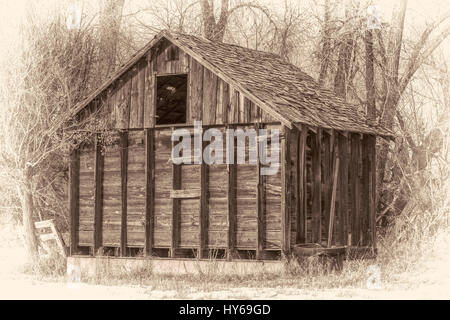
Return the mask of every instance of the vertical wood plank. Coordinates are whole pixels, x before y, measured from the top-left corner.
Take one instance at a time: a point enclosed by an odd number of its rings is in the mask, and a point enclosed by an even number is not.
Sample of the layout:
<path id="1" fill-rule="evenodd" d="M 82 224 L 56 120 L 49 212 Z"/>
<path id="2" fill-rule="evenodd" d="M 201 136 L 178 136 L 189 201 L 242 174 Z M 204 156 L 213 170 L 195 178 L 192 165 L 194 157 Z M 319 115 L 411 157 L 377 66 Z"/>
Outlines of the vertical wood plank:
<path id="1" fill-rule="evenodd" d="M 106 111 L 104 116 L 106 120 L 108 123 L 107 128 L 109 129 L 113 129 L 115 125 L 115 121 L 114 102 L 114 85 L 112 85 L 107 89 L 106 98 L 106 104 L 105 109 Z"/>
<path id="2" fill-rule="evenodd" d="M 127 186 L 128 152 L 128 131 L 120 131 L 120 152 L 121 174 L 121 239 L 120 244 L 121 252 L 121 256 L 126 256 L 127 252 Z"/>
<path id="3" fill-rule="evenodd" d="M 334 162 L 332 170 L 333 174 L 332 183 L 332 188 L 330 204 L 330 210 L 329 214 L 328 229 L 327 246 L 329 249 L 332 245 L 333 239 L 333 234 L 335 218 L 335 211 L 336 197 L 338 180 L 338 175 L 339 171 L 340 163 L 339 155 L 337 153 L 333 155 Z"/>
<path id="4" fill-rule="evenodd" d="M 191 111 L 191 96 L 190 79 L 191 75 L 190 73 L 189 60 L 189 56 L 185 54 L 184 53 L 185 59 L 185 71 L 187 74 L 187 83 L 186 102 L 186 117 L 185 115 L 186 120 L 186 124 L 191 125 L 193 125 Z"/>
<path id="5" fill-rule="evenodd" d="M 95 153 L 94 176 L 94 186 L 95 184 L 94 191 L 94 254 L 95 256 L 102 245 L 102 237 L 103 233 L 102 228 L 103 222 L 103 187 L 104 165 L 104 157 L 102 151 L 102 147 L 99 134 L 97 134 L 95 138 Z"/>
<path id="6" fill-rule="evenodd" d="M 70 254 L 73 255 L 77 253 L 78 244 L 79 214 L 79 183 L 80 161 L 79 149 L 77 148 L 72 151 L 70 155 L 69 170 L 69 197 L 70 219 Z"/>
<path id="7" fill-rule="evenodd" d="M 190 95 L 190 104 L 191 124 L 196 120 L 200 121 L 202 118 L 203 93 L 203 66 L 195 60 L 196 59 L 191 58 L 191 66 L 189 79 Z"/>
<path id="8" fill-rule="evenodd" d="M 245 98 L 243 94 L 241 92 L 237 92 L 238 97 L 237 101 L 238 109 L 238 122 L 240 123 L 244 123 L 248 122 L 248 119 L 245 118 L 246 114 L 245 113 L 245 101 L 244 103 Z"/>
<path id="9" fill-rule="evenodd" d="M 312 169 L 313 173 L 312 204 L 312 241 L 315 243 L 321 243 L 321 211 L 322 213 L 321 204 L 321 157 L 322 129 L 317 127 L 317 132 L 314 136 L 314 139 L 312 145 Z"/>
<path id="10" fill-rule="evenodd" d="M 369 205 L 370 226 L 371 232 L 371 246 L 376 249 L 376 195 L 377 197 L 376 190 L 376 146 L 376 136 L 368 136 L 369 161 L 369 198 L 370 196 Z"/>
<path id="11" fill-rule="evenodd" d="M 130 71 L 123 76 L 123 82 L 121 90 L 121 100 L 120 105 L 119 124 L 118 129 L 128 129 L 129 125 L 130 114 L 131 94 L 132 81 L 132 77 Z"/>
<path id="12" fill-rule="evenodd" d="M 137 128 L 143 128 L 144 120 L 144 111 L 145 91 L 145 87 L 146 73 L 147 69 L 145 60 L 140 60 L 138 67 L 138 89 L 137 87 L 138 95 L 138 102 L 137 123 Z"/>
<path id="13" fill-rule="evenodd" d="M 228 183 L 228 195 L 227 199 L 228 203 L 228 250 L 227 254 L 228 260 L 232 258 L 235 249 L 236 241 L 236 225 L 237 205 L 236 201 L 237 193 L 236 195 L 237 183 L 237 163 L 236 146 L 235 139 L 234 135 L 229 137 L 231 143 L 233 140 L 233 159 L 232 163 L 227 163 Z M 235 126 L 228 125 L 226 129 L 235 129 Z"/>
<path id="14" fill-rule="evenodd" d="M 207 237 L 208 233 L 208 189 L 209 189 L 208 184 L 209 179 L 208 174 L 208 167 L 204 160 L 200 165 L 201 166 L 200 173 L 200 210 L 199 237 L 199 243 L 198 254 L 199 258 L 204 258 L 204 252 L 207 246 L 208 241 Z M 202 153 L 207 145 L 207 141 L 202 141 Z"/>
<path id="15" fill-rule="evenodd" d="M 155 83 L 155 78 L 153 72 L 153 65 L 152 52 L 151 50 L 147 57 L 147 66 L 145 69 L 145 82 L 144 105 L 144 128 L 150 128 L 154 127 L 155 123 L 155 108 L 156 104 Z"/>
<path id="16" fill-rule="evenodd" d="M 130 76 L 131 83 L 130 102 L 130 107 L 129 124 L 129 128 L 137 128 L 138 126 L 139 101 L 138 96 L 138 84 L 139 80 L 138 73 L 138 67 L 136 64 L 132 69 Z"/>
<path id="17" fill-rule="evenodd" d="M 203 80 L 203 97 L 202 116 L 202 120 L 204 125 L 215 124 L 216 119 L 215 119 L 217 104 L 217 81 L 218 79 L 216 75 L 207 68 L 202 68 L 204 69 Z"/>
<path id="18" fill-rule="evenodd" d="M 180 54 L 182 53 L 183 65 L 184 67 L 183 72 L 189 73 L 190 69 L 190 56 L 185 52 L 179 48 Z"/>
<path id="19" fill-rule="evenodd" d="M 228 123 L 234 123 L 238 122 L 238 118 L 238 116 L 237 118 L 239 102 L 238 104 L 239 97 L 239 93 L 235 88 L 230 86 L 230 105 L 228 117 Z"/>
<path id="20" fill-rule="evenodd" d="M 171 228 L 172 232 L 171 235 L 171 257 L 176 257 L 176 251 L 179 247 L 180 235 L 180 199 L 174 198 L 172 200 L 172 224 Z M 177 190 L 181 189 L 181 165 L 172 164 L 172 189 Z M 176 142 L 172 140 L 172 151 Z M 175 129 L 173 127 L 172 131 Z"/>
<path id="21" fill-rule="evenodd" d="M 369 224 L 370 222 L 370 185 L 370 165 L 369 161 L 370 161 L 369 135 L 364 134 L 362 141 L 362 194 L 361 204 L 362 210 L 361 209 L 362 217 L 362 245 L 365 246 L 369 244 L 370 238 L 369 234 L 370 234 Z"/>
<path id="22" fill-rule="evenodd" d="M 298 158 L 298 140 L 300 135 L 300 131 L 295 127 L 291 132 L 290 147 L 290 154 L 291 170 L 290 174 L 291 188 L 291 195 L 290 226 L 290 243 L 295 243 L 297 236 L 298 229 L 297 228 L 298 224 L 297 223 L 298 216 L 297 214 L 299 205 L 298 192 L 298 164 L 297 166 Z"/>
<path id="23" fill-rule="evenodd" d="M 218 124 L 223 124 L 223 118 L 224 108 L 223 110 L 224 89 L 225 83 L 222 79 L 218 78 L 217 81 L 217 97 L 216 102 L 217 100 L 217 105 L 215 119 L 215 123 Z"/>
<path id="24" fill-rule="evenodd" d="M 359 244 L 360 226 L 360 187 L 359 170 L 360 172 L 359 164 L 359 160 L 360 156 L 359 152 L 360 148 L 360 138 L 359 134 L 351 134 L 351 154 L 350 165 L 351 195 L 350 201 L 352 205 L 351 208 L 352 232 L 351 238 L 353 247 Z"/>
<path id="25" fill-rule="evenodd" d="M 230 88 L 227 82 L 221 81 L 223 82 L 223 86 L 222 91 L 223 89 L 222 100 L 222 119 L 223 123 L 229 123 L 228 114 L 229 116 L 230 102 Z"/>
<path id="26" fill-rule="evenodd" d="M 115 114 L 114 119 L 115 117 L 114 128 L 116 129 L 120 129 L 124 126 L 123 121 L 123 109 L 124 99 L 123 95 L 124 89 L 124 85 L 123 76 L 117 80 L 116 83 L 115 97 L 114 114 Z"/>
<path id="27" fill-rule="evenodd" d="M 108 111 L 109 115 L 107 116 L 109 119 L 109 128 L 112 129 L 116 128 L 116 101 L 117 91 L 116 84 L 113 84 L 108 90 Z"/>
<path id="28" fill-rule="evenodd" d="M 153 247 L 154 239 L 154 214 L 155 192 L 155 170 L 154 135 L 154 129 L 145 129 L 145 174 L 146 186 L 145 193 L 146 197 L 145 202 L 145 245 L 144 254 L 147 256 L 151 256 Z"/>
<path id="29" fill-rule="evenodd" d="M 308 129 L 306 125 L 302 125 L 302 129 L 300 133 L 299 139 L 298 154 L 298 193 L 298 200 L 299 204 L 298 208 L 299 214 L 298 212 L 297 231 L 297 243 L 306 243 L 306 179 L 305 175 L 306 171 L 306 141 L 308 133 Z"/>
<path id="30" fill-rule="evenodd" d="M 328 132 L 323 132 L 323 152 L 322 167 L 323 176 L 322 178 L 324 182 L 323 187 L 324 188 L 323 192 L 324 200 L 323 198 L 324 208 L 324 225 L 329 227 L 330 212 L 332 192 L 332 165 L 333 161 L 331 155 L 331 134 Z"/>
<path id="31" fill-rule="evenodd" d="M 291 164 L 290 157 L 290 129 L 283 126 L 283 131 L 281 143 L 281 211 L 281 228 L 282 240 L 281 249 L 284 254 L 288 254 L 290 247 L 290 203 L 291 197 L 290 193 L 291 191 L 290 174 L 291 170 L 290 165 Z"/>
<path id="32" fill-rule="evenodd" d="M 257 177 L 256 181 L 257 197 L 256 206 L 257 204 L 257 235 L 256 258 L 259 260 L 263 258 L 264 242 L 265 228 L 265 221 L 264 216 L 265 212 L 264 189 L 263 191 L 264 182 L 264 178 L 265 177 L 261 175 L 260 146 L 258 137 L 256 142 L 257 164 Z M 259 130 L 261 126 L 260 124 L 256 124 L 255 129 L 257 137 L 259 136 Z"/>
<path id="33" fill-rule="evenodd" d="M 349 234 L 348 219 L 349 221 L 348 212 L 348 195 L 349 191 L 348 184 L 348 138 L 341 133 L 339 135 L 339 148 L 340 167 L 339 172 L 340 206 L 340 212 L 341 216 L 339 217 L 341 245 L 348 245 Z"/>
<path id="34" fill-rule="evenodd" d="M 261 119 L 259 117 L 259 108 L 251 101 L 250 100 L 251 110 L 251 117 L 250 122 L 261 122 Z"/>
<path id="35" fill-rule="evenodd" d="M 251 101 L 242 95 L 242 97 L 243 97 L 241 101 L 243 101 L 243 111 L 244 115 L 243 119 L 245 123 L 250 123 L 251 121 Z"/>

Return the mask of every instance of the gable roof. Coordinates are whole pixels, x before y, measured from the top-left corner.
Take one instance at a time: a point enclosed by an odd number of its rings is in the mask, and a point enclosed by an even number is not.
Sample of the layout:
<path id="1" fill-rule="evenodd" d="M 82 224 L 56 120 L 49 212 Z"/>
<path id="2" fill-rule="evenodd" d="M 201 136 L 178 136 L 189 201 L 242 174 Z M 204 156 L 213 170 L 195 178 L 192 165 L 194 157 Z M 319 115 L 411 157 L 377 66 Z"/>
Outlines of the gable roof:
<path id="1" fill-rule="evenodd" d="M 186 52 L 224 80 L 234 86 L 261 108 L 289 127 L 299 123 L 318 127 L 371 134 L 387 137 L 393 137 L 392 132 L 381 127 L 369 123 L 364 115 L 358 114 L 356 105 L 349 104 L 329 90 L 320 87 L 316 81 L 297 67 L 283 60 L 276 54 L 254 50 L 234 45 L 215 42 L 206 39 L 171 31 L 161 31 L 158 35 L 139 51 L 101 86 L 74 108 L 71 114 L 75 115 L 94 99 L 141 58 L 161 39 L 165 38 Z"/>

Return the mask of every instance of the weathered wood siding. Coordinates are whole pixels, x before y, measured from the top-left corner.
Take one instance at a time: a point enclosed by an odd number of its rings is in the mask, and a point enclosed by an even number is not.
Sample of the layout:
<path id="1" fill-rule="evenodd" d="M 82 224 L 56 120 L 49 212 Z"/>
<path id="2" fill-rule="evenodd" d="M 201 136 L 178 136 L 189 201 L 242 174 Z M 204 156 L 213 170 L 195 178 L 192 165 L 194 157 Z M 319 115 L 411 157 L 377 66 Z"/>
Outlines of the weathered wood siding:
<path id="1" fill-rule="evenodd" d="M 94 172 L 95 152 L 92 145 L 87 145 L 80 149 L 79 187 L 79 230 L 79 246 L 92 246 L 94 238 L 94 191 L 95 187 L 94 176 Z"/>
<path id="2" fill-rule="evenodd" d="M 127 246 L 132 247 L 143 247 L 145 242 L 145 158 L 144 135 L 144 131 L 132 131 L 128 133 L 128 154 L 127 177 Z"/>
<path id="3" fill-rule="evenodd" d="M 244 147 L 235 142 L 236 150 L 245 152 L 245 164 L 191 164 L 173 165 L 170 160 L 172 145 L 172 127 L 154 129 L 154 152 L 146 151 L 146 138 L 143 130 L 129 131 L 126 135 L 125 153 L 121 148 L 119 134 L 112 133 L 102 151 L 102 169 L 97 180 L 103 183 L 101 188 L 96 191 L 96 151 L 92 144 L 87 143 L 79 149 L 79 167 L 71 171 L 71 181 L 79 181 L 79 193 L 71 183 L 71 207 L 75 218 L 70 220 L 77 235 L 72 237 L 79 247 L 108 247 L 143 248 L 150 243 L 149 251 L 159 248 L 168 248 L 175 255 L 178 249 L 204 250 L 209 249 L 242 250 L 255 250 L 258 257 L 263 257 L 266 250 L 280 250 L 287 243 L 288 248 L 297 243 L 320 242 L 324 244 L 328 241 L 328 228 L 331 204 L 331 189 L 334 158 L 340 157 L 332 241 L 333 245 L 375 246 L 375 186 L 375 137 L 324 130 L 318 138 L 318 131 L 311 131 L 305 126 L 303 130 L 284 130 L 278 151 L 287 155 L 278 159 L 289 163 L 283 171 L 283 162 L 276 175 L 258 176 L 261 165 L 249 162 L 249 153 L 257 151 L 247 141 Z M 154 160 L 154 184 L 147 187 L 146 166 L 151 166 L 145 158 L 148 153 Z M 151 228 L 146 230 L 146 209 L 152 207 Z M 100 219 L 101 237 L 94 237 L 96 219 Z M 280 129 L 280 125 L 258 124 L 259 128 Z M 146 195 L 149 191 L 153 185 L 155 199 L 148 199 Z M 245 131 L 254 127 L 246 125 L 233 125 Z M 96 205 L 95 194 L 101 195 L 101 205 Z M 216 128 L 225 136 L 226 126 Z M 125 167 L 121 162 L 123 154 L 127 154 Z M 194 144 L 193 128 L 189 127 L 191 135 Z M 123 179 L 123 167 L 126 171 L 126 180 Z M 225 161 L 225 145 L 222 153 Z M 102 212 L 95 213 L 95 207 Z M 268 150 L 272 146 L 269 139 Z M 124 217 L 124 199 L 126 208 Z"/>
<path id="4" fill-rule="evenodd" d="M 119 248 L 123 245 L 124 255 L 128 248 L 143 248 L 148 242 L 153 246 L 149 249 L 166 248 L 175 251 L 179 249 L 198 249 L 202 235 L 201 226 L 201 213 L 205 215 L 203 249 L 229 249 L 230 238 L 233 238 L 233 250 L 258 250 L 263 258 L 263 250 L 279 250 L 282 244 L 281 207 L 281 168 L 273 175 L 258 177 L 258 164 L 254 161 L 250 163 L 250 152 L 256 153 L 256 146 L 246 138 L 245 145 L 240 145 L 235 137 L 235 151 L 245 153 L 245 164 L 235 163 L 236 176 L 234 182 L 228 179 L 229 171 L 226 162 L 225 136 L 227 128 L 223 126 L 216 128 L 223 134 L 222 163 L 214 163 L 206 166 L 205 184 L 201 179 L 202 164 L 183 164 L 176 166 L 171 163 L 172 128 L 159 128 L 154 130 L 154 202 L 146 197 L 146 143 L 144 130 L 127 131 L 125 149 L 123 150 L 122 134 L 111 132 L 105 140 L 102 150 L 103 163 L 102 178 L 102 193 L 100 221 L 102 234 L 98 246 Z M 95 150 L 91 147 L 85 147 L 80 149 L 80 169 L 79 173 L 80 187 L 79 227 L 77 231 L 79 237 L 78 246 L 92 247 L 94 243 L 94 199 L 95 179 L 94 172 Z M 152 228 L 146 232 L 146 201 L 154 206 Z M 260 128 L 279 129 L 280 125 L 266 125 L 261 124 Z M 237 126 L 236 128 L 246 130 L 255 128 L 253 126 Z M 233 182 L 236 192 L 230 195 L 229 191 Z M 194 142 L 193 127 L 185 129 L 190 131 Z M 122 158 L 126 154 L 126 165 L 121 164 Z M 267 148 L 270 156 L 271 141 L 269 140 Z M 229 203 L 235 204 L 235 210 L 230 209 Z M 203 152 L 208 144 L 203 142 Z M 122 177 L 126 172 L 126 180 Z"/>
<path id="5" fill-rule="evenodd" d="M 155 206 L 154 247 L 170 248 L 171 244 L 171 233 L 172 229 L 171 225 L 172 215 L 172 204 L 170 196 L 170 192 L 172 189 L 172 163 L 169 161 L 171 153 L 171 137 L 172 129 L 155 130 Z"/>
<path id="6" fill-rule="evenodd" d="M 308 131 L 305 149 L 305 165 L 301 166 L 301 148 L 302 142 L 298 141 L 298 147 L 296 151 L 299 156 L 293 160 L 300 172 L 291 169 L 292 177 L 297 177 L 293 192 L 301 192 L 302 185 L 299 177 L 304 176 L 303 186 L 306 204 L 304 208 L 300 205 L 300 197 L 292 198 L 292 221 L 291 238 L 296 239 L 297 243 L 319 242 L 325 245 L 328 239 L 328 229 L 330 213 L 333 177 L 333 159 L 339 156 L 340 162 L 338 172 L 337 195 L 335 201 L 335 217 L 333 226 L 332 245 L 367 246 L 375 246 L 375 211 L 374 204 L 376 193 L 373 184 L 375 180 L 375 137 L 368 135 L 342 132 L 334 130 L 321 130 L 322 137 L 318 140 L 318 131 Z M 301 139 L 301 131 L 299 136 L 291 139 Z M 304 230 L 299 231 L 302 226 Z M 302 210 L 307 210 L 304 214 Z"/>
<path id="7" fill-rule="evenodd" d="M 111 138 L 112 142 L 104 147 L 104 166 L 103 189 L 103 246 L 120 246 L 121 214 L 121 180 L 120 163 L 119 138 L 118 134 L 114 134 Z"/>
<path id="8" fill-rule="evenodd" d="M 201 120 L 205 125 L 212 124 L 269 122 L 276 121 L 273 117 L 266 113 L 231 85 L 223 80 L 183 51 L 177 48 L 168 41 L 163 39 L 160 43 L 151 50 L 97 98 L 90 103 L 79 115 L 82 120 L 97 110 L 109 129 L 127 129 L 150 128 L 155 127 L 156 83 L 156 77 L 161 75 L 178 74 L 188 74 L 187 111 L 187 124 L 193 124 L 194 120 Z M 169 61 L 170 53 L 174 49 L 178 51 L 178 59 Z"/>

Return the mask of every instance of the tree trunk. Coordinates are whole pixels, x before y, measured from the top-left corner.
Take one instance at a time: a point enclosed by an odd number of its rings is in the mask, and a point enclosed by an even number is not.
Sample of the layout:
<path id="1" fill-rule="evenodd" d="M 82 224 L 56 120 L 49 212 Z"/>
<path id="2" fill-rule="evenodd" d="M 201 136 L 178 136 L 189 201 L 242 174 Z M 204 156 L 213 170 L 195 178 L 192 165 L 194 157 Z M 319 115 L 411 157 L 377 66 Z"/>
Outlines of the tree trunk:
<path id="1" fill-rule="evenodd" d="M 35 229 L 33 218 L 33 214 L 34 210 L 33 205 L 33 198 L 31 184 L 31 167 L 26 167 L 24 175 L 25 180 L 22 186 L 18 187 L 19 196 L 21 201 L 22 211 L 22 218 L 23 228 L 25 249 L 26 249 L 28 258 L 30 262 L 35 263 L 38 259 L 38 244 Z"/>
<path id="2" fill-rule="evenodd" d="M 337 69 L 334 80 L 334 90 L 337 96 L 341 97 L 346 101 L 347 93 L 347 87 L 349 83 L 349 75 L 350 71 L 351 59 L 353 51 L 354 43 L 354 32 L 352 27 L 350 26 L 341 39 L 341 43 L 339 47 L 339 52 L 338 56 Z M 351 17 L 351 8 L 348 2 L 345 5 L 345 20 L 349 21 Z"/>
<path id="3" fill-rule="evenodd" d="M 392 129 L 397 106 L 400 98 L 398 75 L 404 24 L 407 2 L 406 0 L 402 0 L 393 13 L 391 31 L 388 50 L 387 68 L 385 76 L 387 85 L 385 99 L 383 107 L 382 106 L 381 124 L 388 129 Z M 377 161 L 378 165 L 377 190 L 381 190 L 381 187 L 384 180 L 385 170 L 389 148 L 389 144 L 383 143 L 378 153 L 378 157 Z"/>
<path id="4" fill-rule="evenodd" d="M 320 67 L 320 72 L 318 81 L 320 86 L 324 85 L 327 74 L 329 62 L 329 58 L 331 45 L 331 41 L 330 16 L 330 7 L 329 0 L 325 0 L 324 7 L 324 19 L 322 31 L 322 51 L 320 57 L 321 62 Z"/>
<path id="5" fill-rule="evenodd" d="M 374 68 L 374 63 L 373 40 L 372 31 L 368 29 L 365 33 L 365 40 L 366 62 L 366 90 L 367 112 L 367 117 L 370 121 L 375 122 L 376 118 L 376 98 L 375 91 Z"/>
<path id="6" fill-rule="evenodd" d="M 347 88 L 349 76 L 350 64 L 351 57 L 353 49 L 353 41 L 352 36 L 349 34 L 344 36 L 343 42 L 340 46 L 337 69 L 335 76 L 334 83 L 334 90 L 336 95 L 343 98 L 345 101 L 347 94 Z"/>
<path id="7" fill-rule="evenodd" d="M 100 62 L 99 69 L 101 73 L 101 79 L 105 79 L 110 73 L 114 72 L 117 55 L 117 45 L 120 32 L 123 4 L 124 6 L 124 0 L 103 0 L 103 6 L 100 18 L 100 43 L 99 48 Z"/>
<path id="8" fill-rule="evenodd" d="M 205 38 L 213 41 L 222 42 L 224 37 L 226 27 L 228 23 L 229 11 L 229 0 L 221 0 L 221 11 L 219 20 L 217 23 L 214 14 L 214 0 L 210 4 L 209 0 L 201 0 L 200 2 L 202 14 L 203 24 L 203 31 Z"/>

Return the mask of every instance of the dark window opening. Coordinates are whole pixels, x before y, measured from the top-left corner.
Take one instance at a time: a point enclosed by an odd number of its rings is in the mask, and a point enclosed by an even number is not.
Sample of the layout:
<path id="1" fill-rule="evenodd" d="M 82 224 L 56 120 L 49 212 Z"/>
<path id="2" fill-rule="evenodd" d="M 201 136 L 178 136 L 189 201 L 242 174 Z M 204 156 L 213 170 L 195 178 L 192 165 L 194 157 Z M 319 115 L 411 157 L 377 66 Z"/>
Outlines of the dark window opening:
<path id="1" fill-rule="evenodd" d="M 157 97 L 156 120 L 156 125 L 175 124 L 182 124 L 186 123 L 186 111 L 187 89 L 187 74 L 180 74 L 182 75 L 159 76 L 157 78 Z"/>

